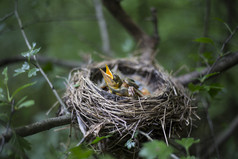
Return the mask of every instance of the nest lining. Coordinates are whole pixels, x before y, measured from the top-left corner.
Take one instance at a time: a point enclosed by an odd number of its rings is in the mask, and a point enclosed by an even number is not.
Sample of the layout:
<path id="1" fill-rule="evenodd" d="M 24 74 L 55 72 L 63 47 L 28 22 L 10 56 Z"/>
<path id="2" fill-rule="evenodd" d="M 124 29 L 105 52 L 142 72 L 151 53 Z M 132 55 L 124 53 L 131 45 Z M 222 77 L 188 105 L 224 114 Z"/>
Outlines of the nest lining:
<path id="1" fill-rule="evenodd" d="M 69 112 L 73 111 L 75 115 L 81 119 L 86 129 L 85 137 L 94 136 L 104 136 L 112 133 L 115 142 L 119 141 L 126 136 L 133 137 L 137 129 L 146 132 L 151 132 L 151 136 L 156 138 L 164 136 L 171 136 L 175 134 L 179 135 L 179 131 L 184 127 L 191 126 L 192 115 L 195 114 L 195 107 L 192 107 L 191 103 L 191 99 L 186 92 L 184 88 L 174 82 L 168 74 L 159 69 L 136 62 L 124 60 L 122 61 L 117 61 L 107 62 L 110 68 L 116 68 L 121 74 L 141 81 L 143 85 L 151 90 L 151 95 L 137 99 L 129 97 L 123 97 L 112 94 L 102 90 L 99 86 L 103 78 L 98 69 L 105 67 L 104 63 L 101 63 L 89 69 L 80 70 L 76 70 L 70 80 L 64 97 Z"/>

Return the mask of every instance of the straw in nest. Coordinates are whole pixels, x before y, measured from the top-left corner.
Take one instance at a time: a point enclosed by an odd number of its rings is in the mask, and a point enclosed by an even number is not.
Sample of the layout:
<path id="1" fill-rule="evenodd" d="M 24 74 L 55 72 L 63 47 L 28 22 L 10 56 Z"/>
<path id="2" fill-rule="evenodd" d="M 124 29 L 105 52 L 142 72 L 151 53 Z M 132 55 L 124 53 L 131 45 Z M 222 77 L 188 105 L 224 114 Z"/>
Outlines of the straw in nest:
<path id="1" fill-rule="evenodd" d="M 112 94 L 103 90 L 99 86 L 103 79 L 99 69 L 105 67 L 105 63 L 101 63 L 96 66 L 89 69 L 75 70 L 70 80 L 64 99 L 69 111 L 74 113 L 77 117 L 80 128 L 86 139 L 91 140 L 95 138 L 95 136 L 105 136 L 109 134 L 112 135 L 100 149 L 107 150 L 119 145 L 123 146 L 128 139 L 135 137 L 137 133 L 142 134 L 138 140 L 145 140 L 145 136 L 149 138 L 157 139 L 164 138 L 167 143 L 167 138 L 175 135 L 179 135 L 191 128 L 192 115 L 195 114 L 195 107 L 192 107 L 191 100 L 183 87 L 173 81 L 171 77 L 160 68 L 156 68 L 152 66 L 139 63 L 135 61 L 123 60 L 106 62 L 110 68 L 116 68 L 117 72 L 125 76 L 140 80 L 145 86 L 149 88 L 152 92 L 150 96 L 142 97 L 136 99 L 128 97 L 123 97 Z M 139 147 L 141 141 L 137 141 Z"/>

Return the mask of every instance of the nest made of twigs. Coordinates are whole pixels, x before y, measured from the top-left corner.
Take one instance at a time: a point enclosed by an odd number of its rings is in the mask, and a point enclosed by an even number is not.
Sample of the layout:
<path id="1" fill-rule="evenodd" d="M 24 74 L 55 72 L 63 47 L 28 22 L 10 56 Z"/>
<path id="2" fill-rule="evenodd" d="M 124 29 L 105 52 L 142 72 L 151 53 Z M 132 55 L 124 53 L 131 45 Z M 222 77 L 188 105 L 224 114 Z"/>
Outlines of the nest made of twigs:
<path id="1" fill-rule="evenodd" d="M 193 107 L 191 98 L 183 87 L 175 82 L 173 80 L 161 67 L 156 67 L 131 60 L 116 60 L 97 64 L 96 66 L 90 66 L 86 69 L 76 69 L 70 78 L 64 98 L 66 104 L 69 112 L 73 112 L 83 124 L 86 131 L 84 134 L 85 138 L 94 139 L 92 136 L 105 136 L 109 134 L 112 135 L 100 149 L 109 149 L 118 145 L 124 146 L 125 142 L 130 138 L 134 138 L 136 133 L 141 132 L 143 137 L 138 138 L 137 143 L 140 143 L 139 139 L 145 140 L 146 136 L 155 139 L 163 138 L 167 140 L 167 138 L 175 135 L 179 135 L 183 132 L 191 128 L 192 117 L 195 112 L 195 107 Z M 105 63 L 107 65 L 122 76 L 132 78 L 141 82 L 142 85 L 150 90 L 151 95 L 142 97 L 136 99 L 131 97 L 124 97 L 109 93 L 101 89 L 100 85 L 103 80 L 103 78 L 98 68 L 105 68 Z"/>

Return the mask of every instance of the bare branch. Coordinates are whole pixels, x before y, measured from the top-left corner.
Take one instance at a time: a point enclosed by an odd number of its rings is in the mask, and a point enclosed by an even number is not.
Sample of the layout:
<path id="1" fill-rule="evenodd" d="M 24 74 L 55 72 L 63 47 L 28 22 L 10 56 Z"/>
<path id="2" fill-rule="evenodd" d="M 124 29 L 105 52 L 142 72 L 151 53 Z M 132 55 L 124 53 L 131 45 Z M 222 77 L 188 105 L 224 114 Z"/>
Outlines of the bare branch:
<path id="1" fill-rule="evenodd" d="M 220 134 L 216 137 L 215 144 L 214 144 L 210 147 L 205 155 L 205 158 L 211 154 L 215 151 L 215 145 L 217 145 L 218 146 L 223 144 L 234 132 L 238 126 L 238 115 L 237 115 L 230 124 L 226 130 L 225 130 Z"/>
<path id="2" fill-rule="evenodd" d="M 102 45 L 102 51 L 108 55 L 112 56 L 111 55 L 112 53 L 110 49 L 110 42 L 108 33 L 107 26 L 106 22 L 104 18 L 103 11 L 102 7 L 101 2 L 100 0 L 93 0 L 96 13 L 96 15 L 98 22 L 101 35 Z"/>
<path id="3" fill-rule="evenodd" d="M 155 49 L 157 45 L 158 40 L 146 34 L 130 17 L 123 9 L 120 4 L 120 1 L 118 0 L 102 0 L 104 5 L 109 11 L 122 25 L 129 33 L 135 40 L 139 45 L 141 53 L 142 53 L 141 58 L 144 62 L 145 61 L 151 62 L 153 59 L 153 55 L 155 51 Z"/>
<path id="4" fill-rule="evenodd" d="M 198 82 L 198 78 L 205 75 L 209 71 L 210 73 L 217 72 L 222 72 L 238 64 L 238 52 L 234 52 L 236 53 L 225 54 L 227 55 L 222 56 L 217 60 L 215 65 L 212 66 L 212 70 L 211 67 L 209 67 L 206 68 L 200 72 L 195 71 L 178 77 L 176 79 L 177 81 L 186 86 L 187 85 L 192 82 L 193 83 L 194 83 Z"/>
<path id="5" fill-rule="evenodd" d="M 202 101 L 202 105 L 203 105 L 206 115 L 207 120 L 211 135 L 213 146 L 214 144 L 214 148 L 216 152 L 217 157 L 216 155 L 216 157 L 219 159 L 220 158 L 219 149 L 218 151 L 218 146 L 215 140 L 215 134 L 214 129 L 213 122 L 208 111 L 209 105 L 210 104 L 208 100 L 204 99 Z"/>
<path id="6" fill-rule="evenodd" d="M 10 17 L 14 15 L 14 12 L 9 12 L 11 13 L 6 14 L 4 17 L 0 18 L 0 22 L 2 22 L 9 18 Z"/>
<path id="7" fill-rule="evenodd" d="M 44 63 L 42 64 L 48 63 L 52 63 L 59 66 L 67 68 L 70 68 L 81 67 L 84 65 L 82 64 L 81 64 L 77 61 L 65 60 L 61 60 L 56 58 L 50 57 L 39 55 L 37 57 L 37 61 L 40 63 Z M 0 67 L 4 67 L 4 66 L 20 62 L 28 60 L 25 57 L 21 56 L 15 56 L 13 57 L 12 57 L 0 59 Z M 34 60 L 32 56 L 31 59 L 32 60 Z"/>
<path id="8" fill-rule="evenodd" d="M 151 10 L 152 17 L 152 21 L 154 26 L 154 33 L 153 37 L 157 40 L 157 43 L 159 43 L 160 37 L 159 36 L 158 27 L 158 23 L 157 12 L 156 8 L 152 7 Z"/>
<path id="9" fill-rule="evenodd" d="M 18 135 L 22 137 L 30 136 L 31 135 L 48 130 L 55 127 L 64 125 L 72 123 L 71 122 L 71 116 L 69 115 L 65 115 L 67 116 L 63 116 L 51 118 L 38 122 L 28 125 L 17 128 L 14 130 L 10 130 L 6 133 L 3 133 L 0 138 L 0 143 L 3 140 L 5 140 L 5 142 L 8 142 L 11 138 L 13 134 L 13 131 Z"/>
<path id="10" fill-rule="evenodd" d="M 230 41 L 238 29 L 238 27 L 237 25 L 233 32 L 229 35 L 223 44 L 221 49 L 221 53 L 223 53 L 224 50 L 229 41 Z"/>

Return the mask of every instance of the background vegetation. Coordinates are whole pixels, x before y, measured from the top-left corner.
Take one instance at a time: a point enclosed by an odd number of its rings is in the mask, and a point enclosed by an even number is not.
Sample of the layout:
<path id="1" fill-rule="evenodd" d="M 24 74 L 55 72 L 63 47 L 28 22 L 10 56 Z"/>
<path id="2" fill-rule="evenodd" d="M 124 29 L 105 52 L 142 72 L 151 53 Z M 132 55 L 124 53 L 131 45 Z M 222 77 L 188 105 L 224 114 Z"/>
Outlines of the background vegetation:
<path id="1" fill-rule="evenodd" d="M 166 70 L 175 76 L 204 68 L 206 63 L 212 64 L 220 54 L 220 50 L 224 42 L 231 33 L 238 25 L 238 12 L 235 6 L 238 6 L 238 2 L 230 0 L 218 0 L 214 1 L 206 0 L 182 0 L 178 1 L 170 0 L 165 1 L 161 0 L 123 0 L 121 3 L 123 7 L 136 23 L 149 34 L 153 35 L 153 25 L 150 19 L 151 15 L 150 8 L 154 6 L 157 10 L 159 25 L 158 29 L 160 38 L 159 51 L 157 54 L 156 59 Z M 23 23 L 24 29 L 31 43 L 36 42 L 36 48 L 42 48 L 38 54 L 42 56 L 66 60 L 70 60 L 79 64 L 85 64 L 90 58 L 94 61 L 101 61 L 107 59 L 106 55 L 102 50 L 102 44 L 93 1 L 89 0 L 60 0 L 19 0 L 18 11 Z M 198 114 L 202 119 L 195 123 L 192 132 L 192 137 L 200 140 L 200 142 L 191 148 L 191 152 L 194 156 L 201 157 L 201 152 L 204 152 L 215 145 L 213 139 L 218 140 L 219 135 L 230 128 L 230 124 L 237 118 L 238 102 L 238 96 L 237 92 L 238 84 L 238 71 L 236 66 L 208 81 L 206 84 L 218 83 L 222 88 L 215 96 L 208 95 L 208 91 L 196 90 L 200 95 L 198 103 Z M 27 83 L 38 81 L 34 85 L 23 90 L 15 96 L 15 100 L 18 101 L 27 95 L 29 99 L 34 100 L 34 105 L 28 108 L 19 109 L 13 116 L 11 125 L 15 127 L 27 124 L 54 116 L 58 108 L 54 108 L 47 116 L 46 113 L 56 101 L 56 99 L 48 85 L 40 74 L 29 79 L 25 73 L 13 78 L 14 70 L 22 66 L 22 62 L 8 65 L 8 86 L 11 93 L 19 87 Z M 15 16 L 14 15 L 14 1 L 0 0 L 0 48 L 1 52 L 0 56 L 0 60 L 17 56 L 28 50 L 25 43 Z M 66 144 L 68 140 L 69 130 L 67 126 L 60 130 L 51 130 L 27 137 L 26 138 L 31 145 L 31 149 L 25 153 L 32 159 L 45 158 L 56 158 L 64 156 L 63 154 L 66 150 Z M 133 56 L 133 51 L 135 51 L 137 45 L 132 38 L 118 22 L 108 12 L 104 7 L 103 11 L 108 28 L 112 54 L 112 58 L 125 58 Z M 63 95 L 65 87 L 64 80 L 69 74 L 70 68 L 59 66 L 51 62 L 41 64 L 43 68 L 59 93 Z M 213 158 L 238 158 L 238 154 L 237 150 L 238 144 L 238 130 L 236 125 L 233 131 L 218 147 L 219 152 L 213 154 Z M 223 53 L 237 52 L 238 48 L 238 35 L 235 34 L 224 49 Z M 201 37 L 208 37 L 212 40 L 214 44 L 205 44 L 193 41 Z M 11 143 L 4 146 L 3 157 L 10 153 Z M 4 82 L 4 75 L 0 76 L 0 87 L 5 89 Z M 10 110 L 8 108 L 0 107 L 0 114 L 5 113 Z M 5 66 L 1 62 L 0 72 L 3 72 Z M 0 133 L 6 130 L 0 124 Z M 208 122 L 212 120 L 212 129 Z M 208 107 L 208 113 L 204 107 Z M 72 145 L 76 143 L 72 141 Z"/>

